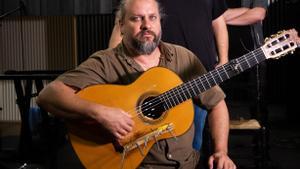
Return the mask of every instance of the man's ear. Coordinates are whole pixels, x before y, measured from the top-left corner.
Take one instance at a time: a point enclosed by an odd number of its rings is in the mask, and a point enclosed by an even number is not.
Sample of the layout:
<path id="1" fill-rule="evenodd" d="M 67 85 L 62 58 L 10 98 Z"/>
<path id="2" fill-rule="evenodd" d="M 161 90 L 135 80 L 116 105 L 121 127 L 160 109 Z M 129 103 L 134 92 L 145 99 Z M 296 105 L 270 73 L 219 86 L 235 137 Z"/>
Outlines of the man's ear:
<path id="1" fill-rule="evenodd" d="M 124 27 L 123 29 L 124 24 L 120 19 L 119 22 L 120 34 L 123 35 L 124 33 L 123 34 L 124 30 L 123 31 Z"/>

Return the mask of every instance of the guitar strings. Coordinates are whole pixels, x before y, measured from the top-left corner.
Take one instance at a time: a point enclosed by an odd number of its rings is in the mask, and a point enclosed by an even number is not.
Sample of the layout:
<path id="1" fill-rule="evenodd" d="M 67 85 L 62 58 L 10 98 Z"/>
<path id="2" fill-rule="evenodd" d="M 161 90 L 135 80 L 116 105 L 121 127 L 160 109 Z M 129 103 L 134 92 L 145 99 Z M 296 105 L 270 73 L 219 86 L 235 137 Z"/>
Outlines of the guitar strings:
<path id="1" fill-rule="evenodd" d="M 181 85 L 177 86 L 172 89 L 164 94 L 164 93 L 155 98 L 151 100 L 151 106 L 145 106 L 144 108 L 148 109 L 153 108 L 159 104 L 163 103 L 161 102 L 162 100 L 158 98 L 161 96 L 163 97 L 164 101 L 170 101 L 170 98 L 173 98 L 177 96 L 177 95 L 181 93 L 177 90 L 175 88 L 179 87 L 180 90 Z M 204 75 L 208 75 L 210 72 L 212 76 L 208 76 L 208 77 L 203 75 L 198 78 L 192 80 L 187 82 L 187 83 L 191 83 L 194 80 L 195 80 L 198 82 L 203 82 L 204 79 L 202 78 L 207 78 L 208 81 L 215 78 L 213 77 L 216 76 L 216 72 L 217 73 L 221 76 L 224 76 L 231 68 L 227 66 L 229 64 L 224 64 L 226 65 L 222 65 L 223 69 L 224 70 L 220 72 L 214 71 L 209 72 L 206 74 Z M 256 55 L 259 53 L 263 54 L 262 51 L 261 51 L 253 50 L 255 51 L 246 54 L 238 58 L 237 59 L 239 64 L 243 64 L 247 63 L 248 67 L 249 65 L 247 62 L 252 62 L 255 60 L 257 65 L 257 62 L 258 64 L 256 57 L 250 55 Z M 145 105 L 143 103 L 142 105 L 135 107 L 137 108 L 132 109 L 129 111 L 127 112 L 134 113 L 138 109 Z M 185 88 L 189 90 L 195 87 L 197 87 L 193 82 L 191 86 L 190 84 L 190 87 Z M 134 117 L 135 117 L 142 113 L 143 112 L 138 112 Z M 213 87 L 208 83 L 210 85 L 209 88 Z M 173 92 L 174 93 L 169 92 L 172 90 Z M 250 64 L 250 67 L 249 68 L 252 66 Z M 165 94 L 165 98 L 164 96 Z"/>
<path id="2" fill-rule="evenodd" d="M 172 102 L 169 100 L 173 99 L 173 103 L 175 103 L 174 98 L 179 95 L 184 94 L 179 91 L 180 88 L 183 91 L 193 90 L 193 88 L 197 87 L 199 91 L 198 85 L 199 81 L 205 89 L 203 90 L 206 90 L 202 83 L 201 82 L 206 81 L 211 81 L 212 79 L 216 82 L 215 78 L 213 77 L 217 76 L 224 77 L 225 74 L 227 78 L 224 80 L 221 78 L 222 82 L 226 80 L 230 78 L 227 73 L 232 69 L 229 65 L 228 63 L 227 63 L 201 76 L 185 83 L 186 85 L 180 85 L 175 87 L 164 93 L 163 93 L 149 101 L 153 104 L 149 105 L 142 104 L 131 109 L 130 108 L 127 112 L 131 114 L 137 112 L 136 115 L 132 116 L 132 118 L 134 118 L 143 113 L 136 110 L 138 110 L 142 108 L 143 105 L 145 109 L 150 109 L 155 107 L 162 103 L 161 97 L 165 102 L 167 101 Z M 246 54 L 236 59 L 238 61 L 237 63 L 241 65 L 246 64 L 248 65 L 245 70 L 259 63 L 257 59 L 258 56 L 265 53 L 262 52 L 262 50 L 257 50 L 260 49 L 262 48 L 258 48 L 253 51 Z M 191 84 L 183 90 L 182 87 L 186 86 L 187 84 L 187 83 Z M 209 84 L 209 88 L 208 89 L 218 84 L 211 85 L 208 83 Z M 256 64 L 253 64 L 254 60 Z M 257 57 L 254 55 L 258 55 Z M 240 71 L 243 72 L 244 70 Z M 251 65 L 252 62 L 253 65 Z M 179 101 L 179 99 L 176 100 Z M 175 89 L 178 88 L 177 90 Z"/>
<path id="3" fill-rule="evenodd" d="M 218 84 L 215 79 L 216 74 L 220 76 L 222 82 L 231 78 L 231 77 L 228 76 L 227 71 L 229 74 L 229 72 L 232 68 L 230 67 L 228 63 L 227 63 L 214 70 L 211 71 L 195 79 L 189 81 L 185 83 L 186 85 L 182 85 L 182 84 L 171 89 L 167 92 L 162 94 L 155 98 L 151 100 L 153 104 L 152 103 L 150 107 L 145 106 L 144 108 L 150 109 L 162 103 L 160 97 L 165 101 L 169 101 L 170 103 L 170 98 L 177 98 L 176 96 L 179 94 L 184 94 L 185 96 L 185 93 L 180 93 L 180 91 L 175 89 L 177 88 L 182 90 L 183 91 L 187 91 L 192 89 L 196 86 L 198 90 L 201 91 L 196 85 L 200 82 L 200 84 L 202 84 L 204 91 L 206 90 L 205 87 L 201 82 L 206 81 L 204 80 L 209 81 L 212 79 L 215 81 L 215 85 L 210 85 L 209 82 L 208 83 L 210 88 Z M 246 63 L 248 66 L 245 70 L 250 68 L 266 59 L 265 55 L 262 49 L 263 46 L 262 46 L 248 53 L 247 53 L 240 57 L 236 58 L 236 61 L 238 61 L 238 64 L 242 65 Z M 144 106 L 143 104 L 129 111 L 130 112 L 136 112 L 135 110 Z M 264 56 L 264 59 L 260 61 L 258 60 L 257 60 L 260 55 Z M 191 84 L 189 88 L 188 86 L 185 90 L 181 88 L 184 87 L 188 84 Z M 133 117 L 135 117 L 142 113 L 143 112 L 139 112 Z M 222 76 L 223 78 L 225 74 L 227 77 L 224 81 L 222 78 Z M 220 71 L 222 67 L 223 71 Z M 255 61 L 254 65 L 253 63 L 253 61 Z M 242 73 L 244 70 L 241 70 Z M 258 55 L 257 57 L 254 55 Z M 252 63 L 253 65 L 249 65 Z M 180 99 L 183 100 L 182 103 L 184 99 Z"/>
<path id="4" fill-rule="evenodd" d="M 200 77 L 190 81 L 185 84 L 190 83 L 197 84 L 195 85 L 189 85 L 190 87 L 186 89 L 192 89 L 196 86 L 199 91 L 201 91 L 198 86 L 199 82 L 207 81 L 211 81 L 213 78 L 214 82 L 213 85 L 212 85 L 208 83 L 209 87 L 207 88 L 210 88 L 218 83 L 214 77 L 217 75 L 222 76 L 224 77 L 224 73 L 226 74 L 228 78 L 226 80 L 229 78 L 226 71 L 226 67 L 228 72 L 228 64 L 223 66 L 223 71 L 220 72 L 221 68 L 211 71 L 204 76 L 200 76 Z M 238 63 L 242 65 L 246 63 L 248 67 L 244 67 L 247 69 L 250 68 L 254 65 L 260 62 L 260 61 L 257 60 L 255 56 L 254 57 L 252 56 L 251 58 L 251 55 L 257 55 L 255 54 L 262 53 L 263 55 L 262 51 L 254 51 L 253 53 L 249 53 L 237 59 L 241 61 Z M 181 94 L 185 95 L 185 93 L 180 93 L 180 91 L 176 90 L 176 86 L 173 91 L 177 92 L 176 94 L 175 92 L 175 97 L 177 94 Z M 182 86 L 178 86 L 178 89 L 180 89 L 183 91 L 185 90 L 181 88 L 185 86 L 183 84 Z M 203 88 L 202 89 L 202 90 L 206 90 L 205 86 L 201 83 Z M 220 78 L 221 82 L 224 81 L 224 79 Z M 192 90 L 193 91 L 195 96 L 198 94 Z M 171 92 L 171 98 L 173 98 L 174 94 L 173 96 Z M 229 66 L 229 70 L 231 69 Z M 185 100 L 183 99 L 181 98 L 181 100 Z M 254 63 L 252 62 L 255 61 Z M 243 69 L 242 71 L 244 71 Z"/>

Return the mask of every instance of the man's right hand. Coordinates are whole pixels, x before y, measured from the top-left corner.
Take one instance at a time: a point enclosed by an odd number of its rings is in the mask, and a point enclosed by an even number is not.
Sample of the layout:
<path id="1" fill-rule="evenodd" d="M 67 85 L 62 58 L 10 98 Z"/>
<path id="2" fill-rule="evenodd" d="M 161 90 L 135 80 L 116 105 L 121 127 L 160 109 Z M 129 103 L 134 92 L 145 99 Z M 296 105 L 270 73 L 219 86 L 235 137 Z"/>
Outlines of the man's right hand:
<path id="1" fill-rule="evenodd" d="M 132 116 L 121 109 L 117 108 L 107 107 L 106 106 L 102 108 L 101 113 L 98 113 L 98 116 L 96 116 L 96 120 L 100 123 L 114 135 L 118 141 L 119 141 L 125 138 L 126 135 L 131 132 L 133 128 L 134 122 L 131 117 Z"/>

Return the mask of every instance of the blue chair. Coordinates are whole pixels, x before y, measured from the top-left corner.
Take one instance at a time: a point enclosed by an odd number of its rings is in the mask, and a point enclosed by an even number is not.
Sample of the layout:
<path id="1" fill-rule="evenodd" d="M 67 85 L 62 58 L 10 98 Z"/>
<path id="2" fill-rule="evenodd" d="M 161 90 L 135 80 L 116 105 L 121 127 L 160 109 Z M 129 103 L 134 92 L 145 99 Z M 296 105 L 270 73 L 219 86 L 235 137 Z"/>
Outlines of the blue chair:
<path id="1" fill-rule="evenodd" d="M 207 110 L 204 109 L 194 104 L 194 112 L 195 112 L 194 116 L 195 134 L 193 142 L 193 148 L 199 151 L 201 150 L 203 137 L 203 132 L 205 124 L 207 114 Z"/>

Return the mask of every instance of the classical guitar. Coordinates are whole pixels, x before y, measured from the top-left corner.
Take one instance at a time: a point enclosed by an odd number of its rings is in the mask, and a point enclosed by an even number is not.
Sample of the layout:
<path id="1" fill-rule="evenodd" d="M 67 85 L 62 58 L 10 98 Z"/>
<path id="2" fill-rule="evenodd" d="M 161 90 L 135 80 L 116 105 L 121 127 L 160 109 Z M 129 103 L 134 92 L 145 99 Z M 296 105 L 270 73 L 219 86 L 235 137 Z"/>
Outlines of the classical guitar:
<path id="1" fill-rule="evenodd" d="M 91 121 L 79 123 L 68 123 L 70 140 L 75 151 L 83 165 L 88 169 L 121 169 L 119 168 L 132 169 L 137 168 L 157 140 L 175 137 L 181 135 L 187 131 L 193 122 L 193 105 L 191 99 L 210 88 L 240 73 L 269 58 L 278 58 L 294 51 L 300 45 L 300 40 L 295 30 L 292 29 L 287 31 L 283 31 L 271 36 L 271 38 L 267 39 L 264 45 L 238 58 L 203 75 L 185 83 L 174 73 L 165 68 L 158 67 L 150 69 L 140 76 L 134 83 L 125 86 L 119 85 L 97 85 L 85 88 L 78 93 L 81 98 L 108 106 L 117 107 L 121 108 L 131 114 L 135 123 L 133 131 L 120 143 L 116 143 L 110 133 L 99 125 Z"/>

